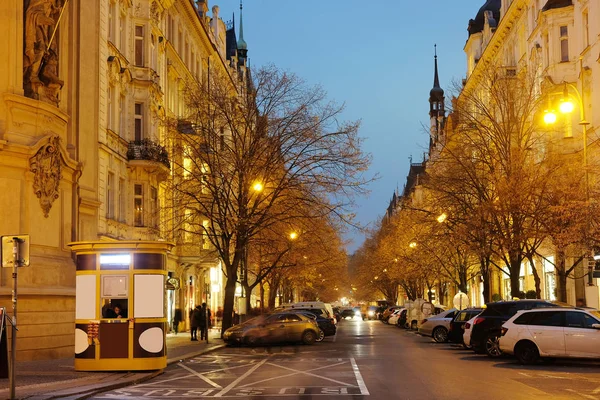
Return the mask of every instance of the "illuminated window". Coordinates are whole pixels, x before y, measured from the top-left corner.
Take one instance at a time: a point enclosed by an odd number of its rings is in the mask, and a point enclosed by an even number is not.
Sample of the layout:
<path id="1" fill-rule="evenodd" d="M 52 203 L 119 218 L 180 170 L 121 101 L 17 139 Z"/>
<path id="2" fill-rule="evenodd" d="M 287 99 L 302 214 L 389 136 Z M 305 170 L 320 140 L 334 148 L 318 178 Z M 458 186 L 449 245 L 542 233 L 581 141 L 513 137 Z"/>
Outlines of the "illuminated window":
<path id="1" fill-rule="evenodd" d="M 561 26 L 560 29 L 560 42 L 561 58 L 561 62 L 568 62 L 569 60 L 569 53 L 568 32 L 568 27 L 566 26 Z"/>
<path id="2" fill-rule="evenodd" d="M 121 178 L 119 181 L 118 204 L 118 217 L 119 221 L 124 222 L 126 219 L 126 205 L 125 201 L 126 197 L 126 187 L 125 180 Z"/>
<path id="3" fill-rule="evenodd" d="M 141 103 L 135 103 L 135 117 L 134 140 L 137 141 L 141 141 L 143 138 L 143 104 Z"/>
<path id="4" fill-rule="evenodd" d="M 192 242 L 193 231 L 193 222 L 192 224 L 193 217 L 192 210 L 188 209 L 186 209 L 184 213 L 184 222 L 183 224 L 184 236 L 183 238 L 186 243 Z"/>
<path id="5" fill-rule="evenodd" d="M 159 215 L 158 200 L 158 193 L 157 188 L 151 186 L 150 191 L 150 203 L 151 209 L 152 227 L 154 228 L 158 228 Z"/>
<path id="6" fill-rule="evenodd" d="M 108 172 L 107 176 L 106 199 L 106 217 L 110 219 L 115 219 L 115 187 L 114 188 L 115 182 L 115 178 L 114 173 Z"/>
<path id="7" fill-rule="evenodd" d="M 143 208 L 144 201 L 143 190 L 143 185 L 139 184 L 135 184 L 134 187 L 134 226 L 139 227 L 144 227 Z"/>

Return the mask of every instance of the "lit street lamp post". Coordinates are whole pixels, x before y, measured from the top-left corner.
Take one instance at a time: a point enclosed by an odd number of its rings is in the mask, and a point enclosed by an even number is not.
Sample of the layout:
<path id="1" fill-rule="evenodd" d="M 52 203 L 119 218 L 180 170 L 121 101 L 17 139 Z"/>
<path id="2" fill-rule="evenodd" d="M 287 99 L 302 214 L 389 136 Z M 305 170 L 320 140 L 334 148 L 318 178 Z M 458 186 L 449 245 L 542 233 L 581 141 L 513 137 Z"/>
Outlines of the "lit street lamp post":
<path id="1" fill-rule="evenodd" d="M 586 204 L 588 208 L 586 218 L 586 233 L 589 234 L 590 217 L 589 212 L 590 192 L 587 149 L 588 145 L 587 130 L 589 123 L 586 118 L 585 101 L 585 93 L 583 85 L 583 60 L 580 56 L 579 61 L 581 81 L 581 92 L 573 83 L 564 82 L 563 95 L 559 108 L 561 113 L 570 115 L 573 111 L 575 106 L 571 100 L 575 98 L 580 111 L 580 120 L 579 125 L 582 126 L 583 154 L 583 165 L 585 181 L 585 194 Z M 555 123 L 557 119 L 555 114 L 551 111 L 545 111 L 544 120 L 547 124 L 551 124 Z M 586 257 L 588 273 L 588 286 L 593 286 L 592 264 L 588 261 L 592 258 L 588 256 Z M 588 252 L 591 247 L 588 242 Z"/>

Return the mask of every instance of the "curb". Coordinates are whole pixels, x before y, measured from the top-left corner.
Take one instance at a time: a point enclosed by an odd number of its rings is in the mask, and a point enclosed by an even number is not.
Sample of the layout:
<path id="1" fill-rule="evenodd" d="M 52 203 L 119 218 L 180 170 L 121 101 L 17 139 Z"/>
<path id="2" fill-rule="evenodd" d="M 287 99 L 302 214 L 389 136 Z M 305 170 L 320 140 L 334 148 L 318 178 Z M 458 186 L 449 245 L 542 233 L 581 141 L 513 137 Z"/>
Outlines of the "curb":
<path id="1" fill-rule="evenodd" d="M 56 399 L 75 400 L 86 399 L 101 393 L 132 385 L 140 384 L 163 374 L 163 370 L 146 373 L 140 373 L 128 378 L 123 378 L 119 381 L 106 384 L 99 383 L 65 389 L 60 389 L 44 394 L 37 394 L 27 395 L 18 398 L 24 399 L 39 400 L 49 400 Z M 167 366 L 180 362 L 184 360 L 215 351 L 227 346 L 224 344 L 218 344 L 213 346 L 200 350 L 184 354 L 178 357 L 174 357 L 167 360 Z"/>

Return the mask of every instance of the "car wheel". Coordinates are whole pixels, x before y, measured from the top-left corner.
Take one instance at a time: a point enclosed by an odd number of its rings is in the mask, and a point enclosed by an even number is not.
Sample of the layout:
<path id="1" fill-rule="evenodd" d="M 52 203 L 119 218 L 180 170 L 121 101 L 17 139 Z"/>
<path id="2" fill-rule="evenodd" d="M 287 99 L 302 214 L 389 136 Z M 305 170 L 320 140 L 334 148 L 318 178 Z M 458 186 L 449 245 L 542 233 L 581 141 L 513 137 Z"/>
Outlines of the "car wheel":
<path id="1" fill-rule="evenodd" d="M 302 342 L 307 345 L 313 344 L 316 341 L 317 337 L 316 333 L 314 331 L 310 330 L 307 331 L 306 330 L 302 336 Z"/>
<path id="2" fill-rule="evenodd" d="M 537 347 L 534 343 L 528 342 L 522 342 L 517 345 L 515 349 L 515 356 L 521 364 L 534 364 L 538 361 L 540 356 Z"/>
<path id="3" fill-rule="evenodd" d="M 417 321 L 412 321 L 410 327 L 411 330 L 417 330 Z"/>
<path id="4" fill-rule="evenodd" d="M 500 350 L 499 343 L 499 336 L 497 335 L 489 335 L 486 340 L 485 345 L 485 351 L 488 356 L 494 358 L 500 357 L 502 355 L 502 351 Z"/>
<path id="5" fill-rule="evenodd" d="M 260 339 L 257 337 L 253 335 L 248 335 L 250 336 L 246 336 L 244 339 L 245 344 L 249 346 L 255 346 L 260 344 Z"/>
<path id="6" fill-rule="evenodd" d="M 324 331 L 321 329 L 319 329 L 319 332 L 317 338 L 315 340 L 316 342 L 320 342 L 323 341 L 323 340 L 325 336 Z"/>
<path id="7" fill-rule="evenodd" d="M 438 343 L 443 343 L 447 342 L 448 338 L 448 332 L 446 328 L 442 327 L 438 327 L 436 328 L 435 328 L 432 334 L 433 339 Z"/>

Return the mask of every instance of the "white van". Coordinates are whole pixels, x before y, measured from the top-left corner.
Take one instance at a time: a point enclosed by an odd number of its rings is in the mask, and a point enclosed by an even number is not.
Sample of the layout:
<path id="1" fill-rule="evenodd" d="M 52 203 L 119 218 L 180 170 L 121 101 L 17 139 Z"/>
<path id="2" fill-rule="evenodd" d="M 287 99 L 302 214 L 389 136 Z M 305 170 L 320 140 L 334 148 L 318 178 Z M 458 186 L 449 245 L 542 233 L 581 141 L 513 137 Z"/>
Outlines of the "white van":
<path id="1" fill-rule="evenodd" d="M 281 308 L 298 308 L 309 309 L 313 308 L 318 309 L 325 309 L 328 313 L 330 318 L 332 318 L 334 322 L 336 321 L 332 306 L 328 303 L 321 302 L 315 301 L 310 302 L 303 302 L 283 304 Z"/>

